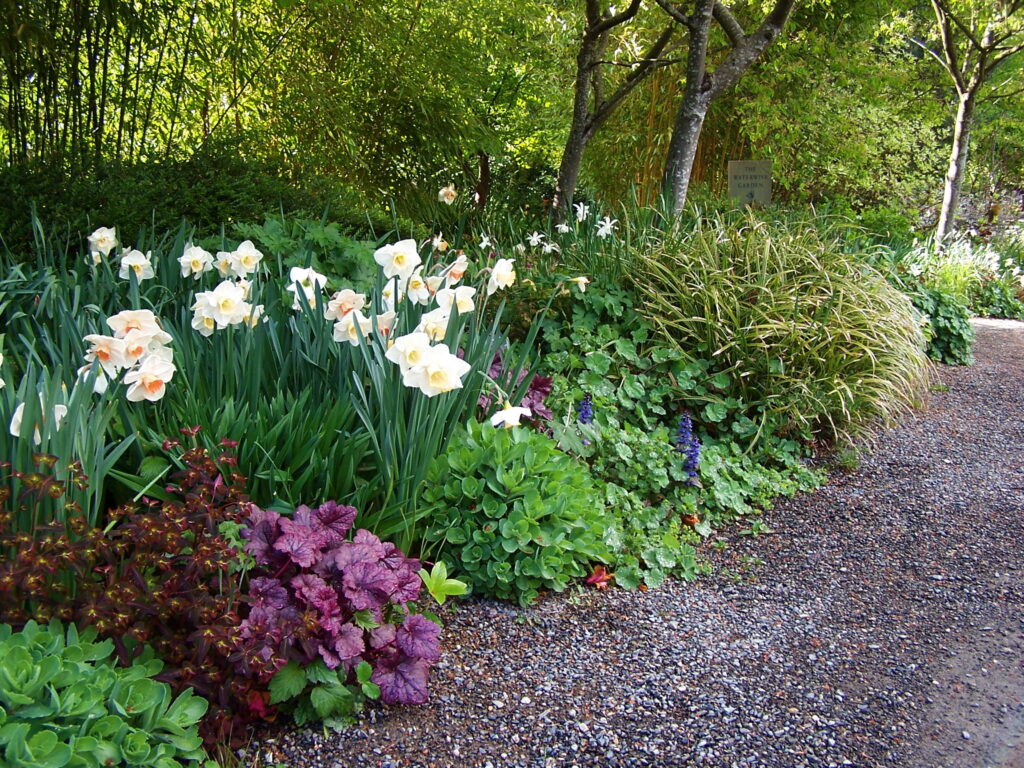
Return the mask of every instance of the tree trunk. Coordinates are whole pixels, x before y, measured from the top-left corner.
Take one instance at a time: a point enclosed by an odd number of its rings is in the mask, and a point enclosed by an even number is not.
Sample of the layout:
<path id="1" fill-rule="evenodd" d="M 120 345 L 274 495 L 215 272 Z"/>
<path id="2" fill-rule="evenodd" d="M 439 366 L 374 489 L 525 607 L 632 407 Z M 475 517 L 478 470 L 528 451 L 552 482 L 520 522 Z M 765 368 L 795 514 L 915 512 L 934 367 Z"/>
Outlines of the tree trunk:
<path id="1" fill-rule="evenodd" d="M 968 158 L 970 135 L 972 127 L 976 93 L 973 89 L 960 96 L 954 127 L 953 139 L 948 169 L 945 178 L 943 198 L 936 230 L 937 237 L 940 241 L 946 238 L 953 228 L 955 216 L 959 203 L 962 186 Z"/>
<path id="2" fill-rule="evenodd" d="M 691 22 L 684 94 L 674 126 L 668 150 L 662 184 L 666 199 L 673 213 L 678 213 L 686 202 L 690 177 L 703 124 L 710 101 L 710 93 L 706 79 L 707 48 L 714 5 L 714 0 L 698 0 Z"/>
<path id="3" fill-rule="evenodd" d="M 577 57 L 577 70 L 572 118 L 569 132 L 561 160 L 556 185 L 553 212 L 556 221 L 561 222 L 572 204 L 576 185 L 581 167 L 583 154 L 589 139 L 587 127 L 591 117 L 589 107 L 595 54 L 600 42 L 586 34 Z"/>

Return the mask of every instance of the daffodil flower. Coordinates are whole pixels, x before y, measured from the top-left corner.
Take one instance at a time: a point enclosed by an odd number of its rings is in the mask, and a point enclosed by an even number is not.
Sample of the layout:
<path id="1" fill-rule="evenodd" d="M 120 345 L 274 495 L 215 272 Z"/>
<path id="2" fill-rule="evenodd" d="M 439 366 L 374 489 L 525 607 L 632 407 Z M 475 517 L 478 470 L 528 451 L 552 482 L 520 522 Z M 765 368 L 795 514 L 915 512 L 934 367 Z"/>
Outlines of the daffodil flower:
<path id="1" fill-rule="evenodd" d="M 116 233 L 116 228 L 100 227 L 87 237 L 90 250 L 93 254 L 95 259 L 96 254 L 106 257 L 117 244 Z"/>
<path id="2" fill-rule="evenodd" d="M 398 364 L 403 375 L 409 370 L 423 365 L 426 360 L 431 344 L 431 339 L 425 332 L 415 332 L 396 338 L 384 356 L 390 361 Z"/>
<path id="3" fill-rule="evenodd" d="M 556 225 L 556 229 L 559 233 L 563 234 L 570 233 L 571 229 L 567 224 L 561 223 Z"/>
<path id="4" fill-rule="evenodd" d="M 420 321 L 415 330 L 419 332 L 426 333 L 432 341 L 442 341 L 445 337 L 449 321 L 450 313 L 443 308 L 439 308 L 426 313 L 420 317 Z"/>
<path id="5" fill-rule="evenodd" d="M 403 282 L 409 279 L 413 272 L 422 262 L 417 249 L 416 241 L 412 239 L 407 239 L 394 244 L 389 244 L 377 249 L 374 254 L 374 260 L 382 268 L 385 278 L 389 280 L 397 276 Z"/>
<path id="6" fill-rule="evenodd" d="M 125 396 L 127 400 L 134 402 L 145 400 L 153 402 L 162 398 L 166 390 L 166 383 L 171 380 L 176 370 L 172 363 L 155 356 L 148 356 L 142 362 L 138 368 L 125 374 L 124 381 L 128 388 Z"/>
<path id="7" fill-rule="evenodd" d="M 324 311 L 325 319 L 337 321 L 350 312 L 354 310 L 360 310 L 364 308 L 366 304 L 366 298 L 365 294 L 359 294 L 351 289 L 346 288 L 335 293 L 325 306 Z"/>
<path id="8" fill-rule="evenodd" d="M 416 269 L 409 278 L 406 287 L 406 294 L 410 301 L 418 304 L 425 305 L 429 302 L 431 294 L 427 282 L 423 277 L 420 269 Z"/>
<path id="9" fill-rule="evenodd" d="M 503 258 L 497 260 L 491 271 L 486 294 L 491 295 L 499 289 L 503 289 L 511 286 L 516 281 L 516 273 L 514 269 L 514 259 L 507 259 Z"/>
<path id="10" fill-rule="evenodd" d="M 358 310 L 353 310 L 336 322 L 333 329 L 333 339 L 338 342 L 347 341 L 354 346 L 358 346 L 360 342 L 360 337 L 366 338 L 372 331 L 372 321 Z"/>
<path id="11" fill-rule="evenodd" d="M 243 278 L 256 271 L 263 255 L 254 245 L 252 241 L 246 240 L 239 244 L 238 248 L 229 255 L 229 270 L 236 277 Z"/>
<path id="12" fill-rule="evenodd" d="M 573 207 L 575 212 L 576 219 L 579 223 L 583 221 L 589 216 L 590 210 L 589 206 L 583 203 L 576 203 Z"/>
<path id="13" fill-rule="evenodd" d="M 84 339 L 90 346 L 83 358 L 89 362 L 99 361 L 104 372 L 111 377 L 116 376 L 121 369 L 128 367 L 129 362 L 126 356 L 125 340 L 114 337 L 96 334 L 85 335 Z"/>
<path id="14" fill-rule="evenodd" d="M 463 314 L 473 311 L 475 307 L 473 297 L 476 292 L 476 288 L 471 286 L 460 286 L 456 288 L 446 288 L 439 291 L 436 296 L 439 307 L 449 312 L 454 305 L 457 312 Z"/>
<path id="15" fill-rule="evenodd" d="M 493 247 L 493 243 L 488 235 L 484 234 L 481 238 L 480 242 L 477 246 L 482 250 L 487 250 Z"/>
<path id="16" fill-rule="evenodd" d="M 113 332 L 116 338 L 124 338 L 127 333 L 134 329 L 141 330 L 151 334 L 162 330 L 157 319 L 152 311 L 143 309 L 144 310 L 125 310 L 107 318 L 106 322 Z"/>
<path id="17" fill-rule="evenodd" d="M 10 435 L 20 438 L 21 435 L 25 404 L 21 402 L 16 408 L 13 414 L 9 427 Z M 66 405 L 60 404 L 56 404 L 53 409 L 52 415 L 54 423 L 54 431 L 59 430 L 62 420 L 67 414 L 68 410 Z M 33 441 L 35 445 L 41 444 L 42 440 L 40 429 L 40 424 L 35 424 L 33 432 Z M 41 418 L 45 426 L 45 415 L 46 407 L 40 394 Z"/>
<path id="18" fill-rule="evenodd" d="M 591 281 L 585 276 L 577 276 L 579 277 L 571 278 L 568 282 L 576 283 L 581 293 L 585 293 L 586 287 Z"/>
<path id="19" fill-rule="evenodd" d="M 434 250 L 442 253 L 446 251 L 449 246 L 448 242 L 443 237 L 440 233 L 432 238 L 432 246 Z"/>
<path id="20" fill-rule="evenodd" d="M 181 276 L 184 278 L 191 275 L 195 281 L 204 273 L 213 269 L 213 256 L 207 251 L 197 246 L 188 243 L 178 260 L 181 267 Z"/>
<path id="21" fill-rule="evenodd" d="M 438 193 L 438 201 L 449 205 L 453 204 L 457 197 L 457 193 L 454 184 L 449 184 L 449 185 L 441 188 Z"/>
<path id="22" fill-rule="evenodd" d="M 426 396 L 431 397 L 463 387 L 462 377 L 472 369 L 468 363 L 451 353 L 445 344 L 438 344 L 429 348 L 421 365 L 408 369 L 403 375 L 403 384 L 408 387 L 418 387 Z"/>
<path id="23" fill-rule="evenodd" d="M 605 216 L 599 223 L 596 232 L 597 236 L 603 239 L 612 234 L 616 228 L 617 220 L 610 219 L 610 217 Z"/>
<path id="24" fill-rule="evenodd" d="M 521 417 L 529 417 L 533 414 L 529 408 L 512 406 L 508 401 L 505 401 L 505 408 L 494 413 L 490 420 L 491 426 L 509 428 L 519 425 Z"/>
<path id="25" fill-rule="evenodd" d="M 526 237 L 528 242 L 531 247 L 535 247 L 539 246 L 544 241 L 545 235 L 536 231 L 535 231 Z"/>
<path id="26" fill-rule="evenodd" d="M 457 258 L 452 264 L 448 266 L 445 272 L 445 287 L 449 288 L 458 283 L 464 276 L 469 264 L 469 262 L 465 254 L 460 251 Z"/>
<path id="27" fill-rule="evenodd" d="M 120 262 L 119 277 L 123 279 L 128 279 L 130 274 L 134 274 L 137 281 L 153 278 L 155 273 L 151 260 L 151 251 L 144 254 L 140 251 L 133 249 L 125 253 L 121 258 Z"/>

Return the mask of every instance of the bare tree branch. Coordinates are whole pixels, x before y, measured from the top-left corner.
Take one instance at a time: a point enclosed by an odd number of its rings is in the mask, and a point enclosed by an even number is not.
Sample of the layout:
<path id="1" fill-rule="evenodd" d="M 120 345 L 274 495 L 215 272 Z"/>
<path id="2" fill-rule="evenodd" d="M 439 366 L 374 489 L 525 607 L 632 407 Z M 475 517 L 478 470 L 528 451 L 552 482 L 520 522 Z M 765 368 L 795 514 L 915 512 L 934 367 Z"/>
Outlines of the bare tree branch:
<path id="1" fill-rule="evenodd" d="M 720 0 L 716 0 L 713 10 L 713 16 L 728 37 L 733 47 L 737 47 L 745 41 L 746 35 L 742 27 L 725 4 Z"/>
<path id="2" fill-rule="evenodd" d="M 672 18 L 676 21 L 692 31 L 693 29 L 693 20 L 688 16 L 684 14 L 668 0 L 656 0 L 657 4 Z"/>
<path id="3" fill-rule="evenodd" d="M 953 79 L 959 93 L 963 94 L 967 88 L 957 60 L 957 54 L 949 19 L 941 0 L 931 0 L 938 24 L 947 70 Z"/>
<path id="4" fill-rule="evenodd" d="M 641 0 L 632 0 L 629 6 L 623 11 L 617 14 L 608 17 L 594 27 L 593 32 L 594 36 L 599 35 L 625 22 L 634 17 L 640 8 Z"/>

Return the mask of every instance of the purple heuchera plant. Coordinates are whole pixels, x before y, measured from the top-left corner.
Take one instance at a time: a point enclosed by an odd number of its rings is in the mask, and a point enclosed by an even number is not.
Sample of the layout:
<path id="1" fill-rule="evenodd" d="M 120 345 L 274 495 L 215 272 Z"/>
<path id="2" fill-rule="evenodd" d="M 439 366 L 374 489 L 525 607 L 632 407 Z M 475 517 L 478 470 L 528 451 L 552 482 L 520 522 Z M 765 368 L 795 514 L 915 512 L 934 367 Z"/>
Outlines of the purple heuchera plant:
<path id="1" fill-rule="evenodd" d="M 429 666 L 439 659 L 439 626 L 419 614 L 404 614 L 403 607 L 420 596 L 419 560 L 407 557 L 390 542 L 383 542 L 367 530 L 357 530 L 351 540 L 347 539 L 356 515 L 356 509 L 329 501 L 314 509 L 301 505 L 291 518 L 253 506 L 241 535 L 246 539 L 245 551 L 255 559 L 260 573 L 249 581 L 250 613 L 240 626 L 241 648 L 237 658 L 240 671 L 267 680 L 290 659 L 306 665 L 320 657 L 330 669 L 344 668 L 351 672 L 364 660 L 375 669 L 370 679 L 380 687 L 382 701 L 391 704 L 417 704 L 426 702 Z"/>

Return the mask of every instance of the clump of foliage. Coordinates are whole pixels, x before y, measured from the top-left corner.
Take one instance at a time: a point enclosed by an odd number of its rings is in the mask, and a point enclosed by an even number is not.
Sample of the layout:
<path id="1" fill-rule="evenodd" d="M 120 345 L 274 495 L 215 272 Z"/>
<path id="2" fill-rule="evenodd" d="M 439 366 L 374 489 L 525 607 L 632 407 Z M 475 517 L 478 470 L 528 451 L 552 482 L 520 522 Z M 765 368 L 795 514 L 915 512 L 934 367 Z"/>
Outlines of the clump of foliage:
<path id="1" fill-rule="evenodd" d="M 352 714 L 366 696 L 390 704 L 417 704 L 426 702 L 428 669 L 440 656 L 438 624 L 412 609 L 421 592 L 418 560 L 406 557 L 394 546 L 361 529 L 348 539 L 357 510 L 328 501 L 314 509 L 301 505 L 289 519 L 271 510 L 251 509 L 240 535 L 246 539 L 245 550 L 256 561 L 249 585 L 250 613 L 240 627 L 238 668 L 270 686 L 270 704 L 288 703 L 298 724 L 317 719 L 332 723 Z"/>
<path id="2" fill-rule="evenodd" d="M 113 664 L 114 645 L 109 639 L 97 643 L 95 628 L 79 633 L 73 624 L 66 628 L 55 619 L 44 627 L 31 620 L 17 633 L 7 624 L 0 625 L 0 742 L 5 764 L 22 768 L 60 768 L 64 766 L 149 766 L 153 768 L 179 768 L 206 764 L 206 757 L 196 725 L 207 709 L 207 702 L 187 689 L 174 698 L 170 686 L 152 679 L 162 670 L 162 662 L 146 652 L 127 667 Z"/>
<path id="3" fill-rule="evenodd" d="M 265 686 L 235 674 L 233 655 L 238 644 L 242 609 L 237 586 L 238 552 L 224 534 L 240 522 L 246 503 L 241 477 L 228 471 L 233 457 L 224 455 L 220 464 L 202 447 L 185 450 L 178 459 L 182 467 L 166 490 L 167 501 L 147 500 L 111 509 L 106 525 L 90 525 L 79 515 L 55 524 L 40 523 L 32 533 L 7 529 L 10 498 L 4 500 L 4 528 L 0 536 L 0 548 L 9 554 L 0 564 L 0 619 L 18 626 L 31 619 L 46 621 L 53 617 L 95 629 L 101 637 L 110 639 L 121 663 L 128 664 L 147 643 L 167 665 L 157 678 L 170 683 L 177 692 L 192 688 L 212 703 L 202 729 L 209 739 L 217 740 L 260 714 L 267 695 Z M 36 482 L 18 501 L 21 505 L 63 493 L 60 485 L 44 472 L 36 472 Z"/>
<path id="4" fill-rule="evenodd" d="M 973 363 L 972 347 L 975 339 L 975 333 L 970 323 L 970 312 L 966 305 L 950 293 L 922 285 L 909 294 L 915 307 L 924 318 L 927 343 L 927 354 L 931 359 L 951 365 L 969 365 Z"/>
<path id="5" fill-rule="evenodd" d="M 608 562 L 611 554 L 604 540 L 605 530 L 614 524 L 590 475 L 578 461 L 558 450 L 556 443 L 543 435 L 520 427 L 498 429 L 486 424 L 472 423 L 431 466 L 422 498 L 428 517 L 427 546 L 448 561 L 457 563 L 475 593 L 515 600 L 524 605 L 536 599 L 542 589 L 563 591 L 571 579 L 586 575 L 589 562 Z"/>
<path id="6" fill-rule="evenodd" d="M 667 231 L 661 243 L 638 253 L 634 279 L 637 291 L 646 298 L 644 313 L 687 360 L 709 360 L 711 377 L 721 376 L 721 395 L 742 405 L 742 413 L 755 422 L 767 417 L 788 432 L 830 442 L 851 439 L 877 420 L 888 420 L 917 401 L 927 371 L 924 344 L 909 301 L 885 281 L 882 275 L 813 230 L 798 223 L 773 226 L 751 216 L 738 221 L 720 217 L 707 221 L 697 220 L 692 230 Z"/>

